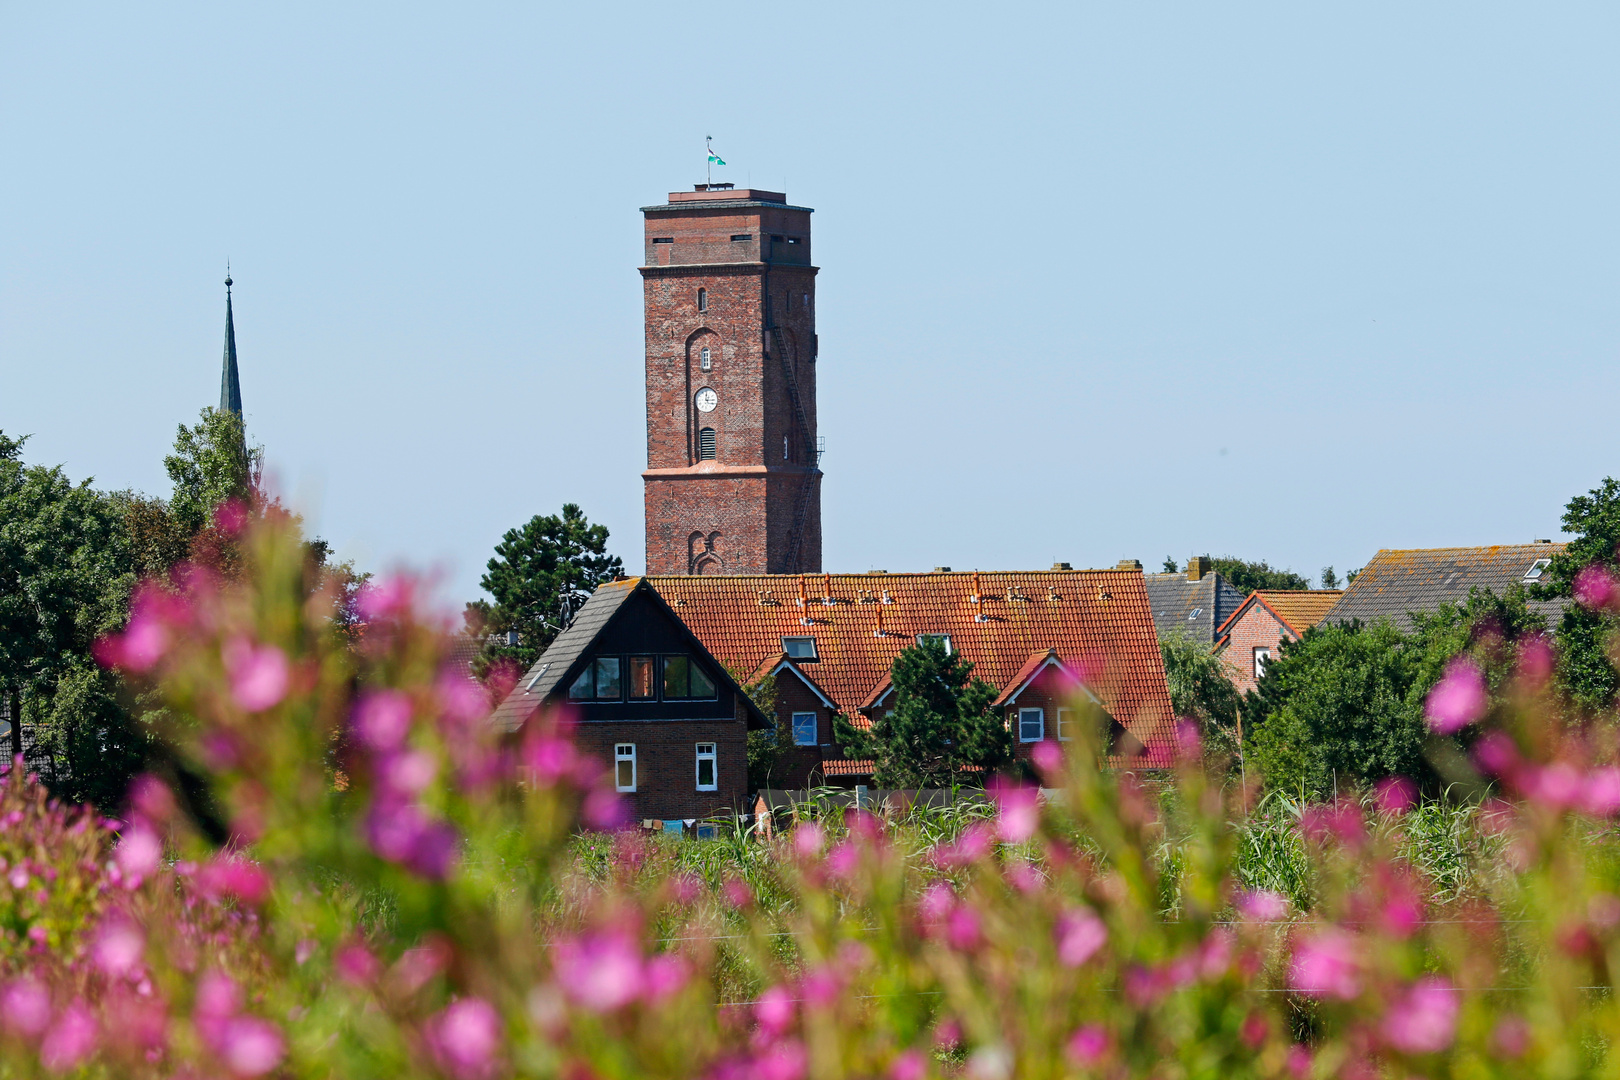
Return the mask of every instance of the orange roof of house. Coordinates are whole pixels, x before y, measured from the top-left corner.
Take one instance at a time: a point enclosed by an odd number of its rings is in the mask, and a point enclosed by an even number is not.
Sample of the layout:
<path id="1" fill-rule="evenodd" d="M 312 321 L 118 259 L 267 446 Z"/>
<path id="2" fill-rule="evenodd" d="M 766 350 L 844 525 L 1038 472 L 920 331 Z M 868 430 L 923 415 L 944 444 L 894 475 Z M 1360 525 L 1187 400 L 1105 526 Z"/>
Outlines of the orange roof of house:
<path id="1" fill-rule="evenodd" d="M 1224 648 L 1232 626 L 1254 605 L 1262 605 L 1287 629 L 1297 637 L 1302 636 L 1304 631 L 1320 622 L 1343 594 L 1343 590 L 1255 590 L 1225 621 L 1216 631 L 1215 649 Z"/>
<path id="2" fill-rule="evenodd" d="M 818 661 L 799 664 L 851 719 L 889 674 L 894 657 L 922 634 L 949 634 L 953 651 L 974 664 L 974 674 L 1002 691 L 1036 655 L 1051 650 L 1078 674 L 1112 717 L 1144 743 L 1172 737 L 1172 715 L 1152 613 L 1140 570 L 1025 571 L 717 576 L 654 576 L 646 579 L 714 656 L 737 671 L 754 671 L 784 651 L 783 637 L 814 636 Z"/>

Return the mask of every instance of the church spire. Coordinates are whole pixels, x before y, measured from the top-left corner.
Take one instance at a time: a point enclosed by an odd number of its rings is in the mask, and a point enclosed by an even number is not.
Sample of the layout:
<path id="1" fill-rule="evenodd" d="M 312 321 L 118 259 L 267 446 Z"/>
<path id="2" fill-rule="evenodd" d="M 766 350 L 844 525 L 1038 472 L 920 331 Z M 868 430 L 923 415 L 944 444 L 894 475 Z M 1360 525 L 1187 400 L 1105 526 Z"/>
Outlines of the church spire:
<path id="1" fill-rule="evenodd" d="M 230 289 L 233 283 L 228 270 L 225 282 L 227 289 L 227 308 L 220 403 L 218 411 L 234 413 L 239 419 L 243 413 Z"/>

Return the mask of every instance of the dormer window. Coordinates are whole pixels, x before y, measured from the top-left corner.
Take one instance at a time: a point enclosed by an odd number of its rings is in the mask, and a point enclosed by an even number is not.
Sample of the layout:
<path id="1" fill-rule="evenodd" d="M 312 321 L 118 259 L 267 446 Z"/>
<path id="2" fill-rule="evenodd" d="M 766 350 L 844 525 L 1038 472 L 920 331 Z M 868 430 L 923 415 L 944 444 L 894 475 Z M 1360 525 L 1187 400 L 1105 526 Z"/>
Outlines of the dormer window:
<path id="1" fill-rule="evenodd" d="M 697 310 L 700 312 L 707 312 L 707 299 L 706 288 L 699 288 L 697 291 Z"/>
<path id="2" fill-rule="evenodd" d="M 700 364 L 701 370 L 706 372 L 712 370 L 712 353 L 710 347 L 703 347 L 700 351 Z"/>
<path id="3" fill-rule="evenodd" d="M 941 646 L 945 654 L 949 655 L 952 651 L 950 635 L 941 633 L 926 633 L 917 635 L 917 644 L 922 647 L 936 642 Z"/>
<path id="4" fill-rule="evenodd" d="M 788 657 L 798 660 L 817 660 L 817 654 L 815 638 L 810 636 L 795 636 L 791 637 L 782 637 L 781 642 L 783 651 Z"/>

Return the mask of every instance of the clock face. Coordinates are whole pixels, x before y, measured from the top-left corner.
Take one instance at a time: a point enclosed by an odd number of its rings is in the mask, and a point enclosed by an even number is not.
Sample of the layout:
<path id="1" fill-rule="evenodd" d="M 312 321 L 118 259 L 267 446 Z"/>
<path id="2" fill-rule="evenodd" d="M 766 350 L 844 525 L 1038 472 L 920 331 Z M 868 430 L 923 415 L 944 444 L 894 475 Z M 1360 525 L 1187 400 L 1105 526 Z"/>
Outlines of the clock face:
<path id="1" fill-rule="evenodd" d="M 711 388 L 706 387 L 698 391 L 695 397 L 695 405 L 700 412 L 707 413 L 711 412 L 716 408 L 718 401 L 717 393 Z"/>

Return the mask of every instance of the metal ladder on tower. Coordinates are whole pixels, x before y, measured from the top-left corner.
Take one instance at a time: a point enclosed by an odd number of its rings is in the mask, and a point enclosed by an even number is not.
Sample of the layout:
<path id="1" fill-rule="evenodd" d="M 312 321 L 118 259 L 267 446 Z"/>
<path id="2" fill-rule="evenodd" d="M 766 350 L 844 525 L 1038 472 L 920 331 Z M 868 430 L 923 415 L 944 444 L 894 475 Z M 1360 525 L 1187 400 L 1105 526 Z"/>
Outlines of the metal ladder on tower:
<path id="1" fill-rule="evenodd" d="M 802 453 L 813 466 L 819 466 L 820 452 L 812 439 L 793 364 L 785 345 L 784 337 L 770 310 L 769 300 L 767 296 L 767 311 L 770 323 L 768 331 L 779 360 L 788 389 L 802 443 Z M 799 571 L 799 557 L 803 544 L 805 523 L 816 484 L 816 478 L 813 474 L 805 478 L 796 498 L 793 520 L 789 534 L 789 549 L 785 572 Z"/>

